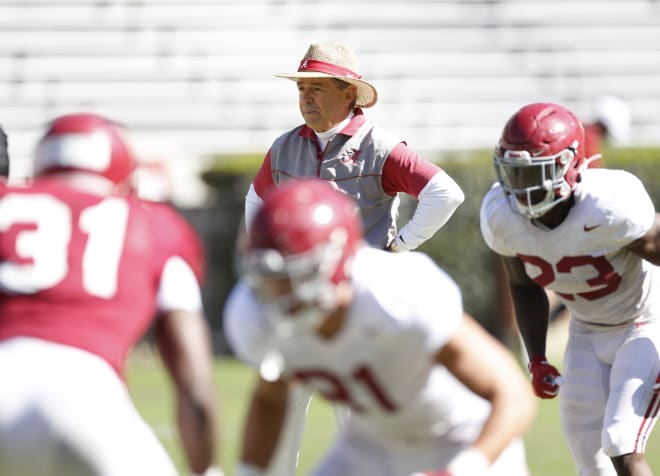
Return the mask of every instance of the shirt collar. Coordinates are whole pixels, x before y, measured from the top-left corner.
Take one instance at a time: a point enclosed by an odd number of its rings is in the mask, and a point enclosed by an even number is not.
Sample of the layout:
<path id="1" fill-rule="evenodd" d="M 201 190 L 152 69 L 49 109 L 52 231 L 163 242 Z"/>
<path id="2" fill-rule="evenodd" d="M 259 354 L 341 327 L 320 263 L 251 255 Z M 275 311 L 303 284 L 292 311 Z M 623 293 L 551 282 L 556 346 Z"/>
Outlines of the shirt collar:
<path id="1" fill-rule="evenodd" d="M 361 108 L 356 108 L 352 111 L 353 115 L 345 126 L 337 133 L 342 134 L 349 136 L 353 136 L 362 125 L 366 122 L 366 118 Z M 305 124 L 302 127 L 299 133 L 300 137 L 311 139 L 316 137 L 316 132 Z"/>

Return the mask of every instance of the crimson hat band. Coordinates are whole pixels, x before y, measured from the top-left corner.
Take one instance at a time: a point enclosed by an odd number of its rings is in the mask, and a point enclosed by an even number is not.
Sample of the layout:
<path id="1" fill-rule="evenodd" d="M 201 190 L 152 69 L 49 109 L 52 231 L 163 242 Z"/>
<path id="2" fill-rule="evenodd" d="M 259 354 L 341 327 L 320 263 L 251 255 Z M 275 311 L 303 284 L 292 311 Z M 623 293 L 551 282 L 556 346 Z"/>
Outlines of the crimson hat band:
<path id="1" fill-rule="evenodd" d="M 337 76 L 358 79 L 362 76 L 349 69 L 329 63 L 317 60 L 305 59 L 302 60 L 298 69 L 298 72 L 319 72 L 328 74 L 333 76 Z"/>

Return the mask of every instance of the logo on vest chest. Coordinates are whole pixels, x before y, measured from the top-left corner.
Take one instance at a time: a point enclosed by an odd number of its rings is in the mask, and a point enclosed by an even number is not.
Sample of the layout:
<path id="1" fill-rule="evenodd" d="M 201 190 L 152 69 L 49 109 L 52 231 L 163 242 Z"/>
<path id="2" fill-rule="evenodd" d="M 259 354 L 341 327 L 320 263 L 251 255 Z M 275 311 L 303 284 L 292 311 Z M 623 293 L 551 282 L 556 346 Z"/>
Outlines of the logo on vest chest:
<path id="1" fill-rule="evenodd" d="M 360 162 L 360 159 L 361 151 L 353 149 L 348 151 L 345 156 L 341 157 L 340 159 L 342 163 L 347 164 L 355 165 Z"/>

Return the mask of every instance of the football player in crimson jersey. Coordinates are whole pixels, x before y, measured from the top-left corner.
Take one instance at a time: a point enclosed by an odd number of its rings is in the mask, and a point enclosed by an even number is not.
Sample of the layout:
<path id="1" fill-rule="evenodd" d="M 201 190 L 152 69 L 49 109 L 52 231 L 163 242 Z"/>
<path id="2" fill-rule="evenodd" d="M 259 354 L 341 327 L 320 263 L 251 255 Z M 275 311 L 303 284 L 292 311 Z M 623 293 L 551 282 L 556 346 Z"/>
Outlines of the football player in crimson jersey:
<path id="1" fill-rule="evenodd" d="M 493 159 L 499 179 L 485 196 L 481 208 L 481 231 L 488 246 L 501 256 L 507 271 L 517 321 L 528 355 L 533 388 L 539 398 L 553 398 L 559 394 L 562 427 L 580 476 L 645 476 L 653 474 L 644 457 L 645 445 L 655 423 L 660 402 L 660 273 L 660 221 L 649 196 L 640 180 L 626 171 L 586 167 L 583 127 L 573 113 L 561 105 L 549 103 L 533 103 L 525 106 L 515 113 L 505 125 Z M 552 289 L 571 313 L 568 342 L 564 354 L 563 375 L 545 358 L 549 303 L 543 288 Z"/>
<path id="2" fill-rule="evenodd" d="M 298 384 L 350 410 L 331 449 L 311 474 L 318 476 L 410 476 L 414 474 L 464 476 L 528 476 L 521 435 L 533 419 L 535 408 L 533 393 L 513 356 L 463 311 L 461 293 L 455 282 L 425 255 L 417 252 L 397 254 L 366 246 L 355 202 L 323 180 L 308 179 L 288 183 L 270 193 L 257 213 L 238 257 L 242 276 L 227 300 L 224 319 L 226 333 L 239 355 L 260 368 L 260 378 L 251 399 L 237 476 L 264 476 L 283 429 L 289 391 Z"/>
<path id="3" fill-rule="evenodd" d="M 197 236 L 185 221 L 171 209 L 139 200 L 129 189 L 128 180 L 133 168 L 133 157 L 116 124 L 95 114 L 73 114 L 55 118 L 38 144 L 34 161 L 35 180 L 27 187 L 4 186 L 0 192 L 0 381 L 10 384 L 0 386 L 0 474 L 79 475 L 174 475 L 178 473 L 162 446 L 132 404 L 122 375 L 127 354 L 153 323 L 159 351 L 176 389 L 178 427 L 191 472 L 202 474 L 219 474 L 215 466 L 216 436 L 210 332 L 203 315 L 200 288 L 204 272 L 203 250 Z"/>

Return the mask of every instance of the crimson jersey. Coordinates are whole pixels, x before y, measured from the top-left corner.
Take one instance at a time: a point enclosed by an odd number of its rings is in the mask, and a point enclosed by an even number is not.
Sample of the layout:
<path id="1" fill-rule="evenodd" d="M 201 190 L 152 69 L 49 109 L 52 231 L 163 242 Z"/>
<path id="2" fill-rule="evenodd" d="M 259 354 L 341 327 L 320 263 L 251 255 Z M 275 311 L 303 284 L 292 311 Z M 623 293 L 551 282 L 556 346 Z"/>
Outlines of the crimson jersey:
<path id="1" fill-rule="evenodd" d="M 80 348 L 104 358 L 120 375 L 127 353 L 149 327 L 162 301 L 176 302 L 176 297 L 162 299 L 162 288 L 166 269 L 174 262 L 172 274 L 194 276 L 197 291 L 205 271 L 201 242 L 190 226 L 169 206 L 118 195 L 99 195 L 72 188 L 56 178 L 43 178 L 26 187 L 3 187 L 0 191 L 0 340 L 18 336 L 30 336 Z"/>

